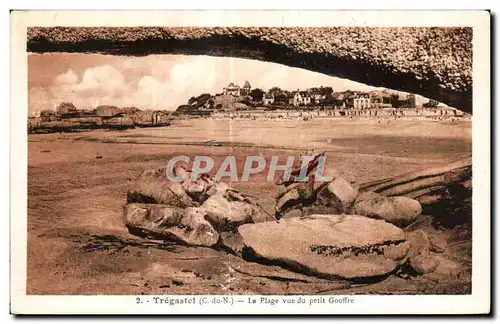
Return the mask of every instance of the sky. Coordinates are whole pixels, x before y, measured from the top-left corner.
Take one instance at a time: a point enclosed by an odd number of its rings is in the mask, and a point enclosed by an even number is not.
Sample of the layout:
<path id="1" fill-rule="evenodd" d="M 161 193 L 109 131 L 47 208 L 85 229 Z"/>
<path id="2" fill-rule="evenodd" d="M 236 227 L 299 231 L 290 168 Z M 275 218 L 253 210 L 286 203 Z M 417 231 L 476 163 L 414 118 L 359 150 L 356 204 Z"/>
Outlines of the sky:
<path id="1" fill-rule="evenodd" d="M 152 55 L 140 57 L 88 54 L 49 53 L 47 54 L 28 54 L 28 102 L 30 115 L 44 109 L 54 109 L 61 102 L 72 102 L 77 108 L 92 109 L 99 105 L 112 105 L 122 107 L 134 106 L 143 109 L 175 110 L 179 105 L 186 103 L 191 96 L 197 96 L 202 93 L 219 94 L 230 81 L 242 86 L 247 79 L 253 88 L 269 89 L 274 86 L 288 90 L 305 89 L 316 86 L 331 86 L 335 91 L 376 89 L 363 84 L 310 71 L 269 62 L 246 59 L 223 57 L 172 55 Z"/>

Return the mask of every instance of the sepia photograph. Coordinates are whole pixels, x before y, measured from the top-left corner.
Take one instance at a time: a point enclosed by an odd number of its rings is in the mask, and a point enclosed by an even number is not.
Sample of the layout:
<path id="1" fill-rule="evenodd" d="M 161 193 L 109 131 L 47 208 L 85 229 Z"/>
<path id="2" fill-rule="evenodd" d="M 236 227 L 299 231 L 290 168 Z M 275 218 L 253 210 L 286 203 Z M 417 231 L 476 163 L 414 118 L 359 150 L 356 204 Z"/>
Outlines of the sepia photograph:
<path id="1" fill-rule="evenodd" d="M 26 297 L 73 296 L 129 296 L 128 303 L 134 307 L 144 305 L 207 305 L 257 304 L 267 307 L 298 303 L 307 306 L 356 304 L 356 296 L 472 296 L 477 276 L 489 281 L 489 209 L 478 222 L 472 205 L 490 205 L 473 198 L 473 165 L 489 171 L 489 161 L 473 159 L 473 116 L 488 116 L 479 124 L 489 128 L 489 103 L 476 105 L 476 29 L 473 23 L 427 21 L 420 26 L 363 24 L 348 25 L 291 23 L 260 25 L 257 18 L 283 17 L 287 13 L 253 11 L 242 24 L 198 25 L 185 16 L 157 25 L 116 25 L 52 23 L 33 25 L 20 12 L 18 18 L 28 24 L 20 40 L 26 65 L 21 98 L 26 103 L 19 128 L 18 148 L 26 147 L 26 160 L 11 165 L 24 174 L 25 214 L 11 214 L 11 218 L 22 218 L 21 237 L 11 227 L 11 240 L 25 238 L 25 254 L 11 254 L 11 258 L 24 258 L 25 274 L 21 291 Z M 489 43 L 489 16 L 487 12 L 468 12 L 486 27 L 480 35 Z M 486 247 L 481 269 L 473 261 L 473 245 Z M 476 242 L 478 228 L 485 229 L 482 240 Z M 391 12 L 380 13 L 381 22 Z M 481 139 L 488 149 L 490 139 Z"/>

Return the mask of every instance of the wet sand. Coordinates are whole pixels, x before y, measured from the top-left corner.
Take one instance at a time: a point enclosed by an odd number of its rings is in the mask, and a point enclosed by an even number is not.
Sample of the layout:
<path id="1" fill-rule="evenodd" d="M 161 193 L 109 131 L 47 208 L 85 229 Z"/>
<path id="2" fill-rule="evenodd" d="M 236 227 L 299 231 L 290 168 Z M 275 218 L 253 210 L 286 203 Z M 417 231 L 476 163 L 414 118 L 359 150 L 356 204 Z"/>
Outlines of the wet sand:
<path id="1" fill-rule="evenodd" d="M 466 279 L 438 284 L 426 278 L 407 280 L 392 276 L 380 282 L 361 286 L 351 285 L 344 282 L 328 282 L 312 277 L 305 278 L 277 267 L 271 269 L 281 276 L 294 277 L 289 280 L 275 280 L 270 274 L 271 268 L 254 263 L 249 263 L 224 251 L 167 244 L 160 246 L 128 234 L 121 220 L 122 205 L 126 203 L 126 189 L 144 168 L 163 167 L 174 155 L 209 155 L 219 164 L 226 155 L 236 155 L 238 168 L 242 170 L 245 155 L 261 155 L 268 159 L 273 155 L 285 156 L 298 153 L 307 147 L 326 151 L 327 171 L 355 175 L 360 183 L 371 181 L 463 158 L 471 154 L 471 122 L 394 120 L 389 124 L 381 124 L 374 120 L 344 120 L 320 119 L 303 122 L 287 120 L 276 121 L 226 120 L 194 120 L 174 121 L 171 127 L 55 134 L 30 134 L 28 138 L 28 269 L 27 290 L 29 294 L 268 294 L 362 293 L 463 293 L 471 283 Z M 270 212 L 273 208 L 277 186 L 264 180 L 264 174 L 251 177 L 251 182 L 231 184 L 236 188 L 255 197 Z M 458 258 L 471 258 L 466 229 L 456 228 L 445 233 L 456 245 L 447 252 Z"/>

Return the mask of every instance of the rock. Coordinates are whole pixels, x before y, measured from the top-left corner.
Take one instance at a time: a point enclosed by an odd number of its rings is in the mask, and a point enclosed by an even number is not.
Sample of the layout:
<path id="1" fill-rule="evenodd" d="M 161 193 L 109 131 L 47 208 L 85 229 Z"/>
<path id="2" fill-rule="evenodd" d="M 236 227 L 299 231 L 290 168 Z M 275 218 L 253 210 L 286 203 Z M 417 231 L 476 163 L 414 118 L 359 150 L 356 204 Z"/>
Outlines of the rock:
<path id="1" fill-rule="evenodd" d="M 238 231 L 234 232 L 220 232 L 220 243 L 224 246 L 228 248 L 237 254 L 241 254 L 242 251 L 244 247 L 244 243 L 242 238 Z"/>
<path id="2" fill-rule="evenodd" d="M 294 188 L 289 191 L 281 195 L 281 197 L 276 201 L 276 205 L 275 210 L 277 215 L 281 215 L 279 216 L 285 215 L 286 212 L 295 206 L 296 206 L 301 203 L 301 198 L 296 188 Z"/>
<path id="3" fill-rule="evenodd" d="M 180 183 L 172 182 L 165 178 L 150 176 L 144 176 L 137 180 L 131 189 L 127 193 L 127 203 L 150 203 L 163 204 L 181 208 L 198 206 L 198 204 L 189 197 Z"/>
<path id="4" fill-rule="evenodd" d="M 103 105 L 99 105 L 101 106 L 96 107 L 95 111 L 95 115 L 101 117 L 110 117 L 115 116 L 121 113 L 121 109 L 115 106 Z"/>
<path id="5" fill-rule="evenodd" d="M 351 206 L 355 200 L 358 193 L 358 190 L 352 187 L 350 183 L 342 178 L 336 178 L 331 181 L 325 189 L 321 191 L 320 195 L 323 195 L 325 198 L 330 200 L 332 205 L 335 205 L 339 209 L 339 213 L 347 213 Z"/>
<path id="6" fill-rule="evenodd" d="M 445 251 L 447 247 L 447 243 L 446 240 L 445 240 L 439 236 L 433 236 L 431 237 L 430 238 L 430 247 L 431 251 L 438 252 L 436 253 L 441 253 Z"/>
<path id="7" fill-rule="evenodd" d="M 407 239 L 410 244 L 410 248 L 407 254 L 409 264 L 414 270 L 420 274 L 428 273 L 434 271 L 439 263 L 437 259 L 433 257 L 430 253 L 431 243 L 426 233 L 422 230 L 418 230 L 406 234 Z"/>
<path id="8" fill-rule="evenodd" d="M 422 210 L 419 202 L 413 199 L 405 197 L 389 197 L 383 196 L 374 192 L 364 192 L 357 197 L 353 207 L 353 213 L 370 217 L 380 218 L 394 224 L 403 226 L 407 225 L 416 219 L 420 214 Z"/>
<path id="9" fill-rule="evenodd" d="M 170 124 L 170 119 L 168 114 L 163 111 L 153 110 L 131 110 L 124 112 L 129 115 L 135 125 L 141 127 L 162 126 L 166 126 Z"/>
<path id="10" fill-rule="evenodd" d="M 410 248 L 410 242 L 406 241 L 404 243 L 392 245 L 385 246 L 383 250 L 385 256 L 394 260 L 398 261 L 404 259 L 407 255 L 408 252 Z"/>
<path id="11" fill-rule="evenodd" d="M 410 258 L 430 249 L 430 242 L 427 235 L 424 231 L 420 230 L 416 230 L 418 231 L 408 233 L 406 234 L 406 238 L 410 243 L 410 249 L 408 253 L 408 257 Z"/>
<path id="12" fill-rule="evenodd" d="M 98 47 L 100 51 L 105 53 L 127 55 L 148 55 L 152 53 L 151 47 L 137 45 L 154 40 L 163 54 L 192 54 L 194 50 L 201 55 L 223 55 L 263 59 L 277 63 L 303 67 L 318 72 L 333 75 L 341 75 L 352 80 L 377 86 L 381 86 L 413 92 L 438 100 L 467 112 L 472 112 L 472 45 L 473 31 L 467 27 L 451 27 L 430 29 L 423 27 L 401 28 L 329 27 L 315 28 L 261 28 L 233 27 L 224 29 L 212 28 L 128 27 L 89 27 L 82 31 L 81 28 L 34 27 L 27 30 L 27 49 L 31 52 L 39 52 L 62 51 L 69 46 L 76 46 L 82 51 L 95 50 L 96 42 L 114 45 Z M 339 61 L 347 64 L 317 64 L 321 61 Z M 238 44 L 233 46 L 210 46 L 216 43 L 233 44 L 237 38 Z M 425 79 L 420 81 L 415 77 L 423 75 Z M 358 35 L 353 39 L 352 30 Z M 425 55 L 428 60 L 421 60 Z M 382 69 L 386 73 L 378 73 Z M 363 69 L 366 73 L 359 73 Z"/>
<path id="13" fill-rule="evenodd" d="M 413 257 L 409 258 L 409 263 L 412 268 L 417 272 L 420 274 L 424 274 L 432 272 L 435 270 L 439 263 L 438 260 L 430 256 L 430 255 L 427 250 L 427 252 L 423 252 Z"/>
<path id="14" fill-rule="evenodd" d="M 304 212 L 298 209 L 292 209 L 288 211 L 281 217 L 285 218 L 302 217 L 304 216 Z"/>
<path id="15" fill-rule="evenodd" d="M 427 274 L 426 277 L 432 280 L 444 282 L 454 279 L 459 279 L 459 274 L 467 269 L 465 266 L 458 263 L 442 256 L 443 255 L 431 255 L 438 263 L 436 268 L 432 272 Z"/>
<path id="16" fill-rule="evenodd" d="M 210 179 L 206 179 L 200 178 L 195 181 L 191 181 L 188 175 L 185 181 L 182 182 L 182 187 L 187 195 L 192 199 L 197 202 L 202 203 L 210 196 L 208 192 L 211 187 L 213 183 Z"/>
<path id="17" fill-rule="evenodd" d="M 256 223 L 262 222 L 271 221 L 271 220 L 276 221 L 272 215 L 267 212 L 257 203 L 243 194 L 233 189 L 228 189 L 224 194 L 224 196 L 228 201 L 233 202 L 241 202 L 246 204 L 250 207 L 252 211 L 251 216 L 253 222 Z"/>
<path id="18" fill-rule="evenodd" d="M 344 179 L 349 183 L 350 187 L 357 191 L 358 191 L 360 186 L 357 178 L 354 174 L 350 173 L 348 173 L 343 175 L 343 179 Z"/>
<path id="19" fill-rule="evenodd" d="M 238 228 L 246 247 L 250 249 L 256 257 L 266 259 L 321 276 L 349 278 L 368 277 L 385 275 L 393 271 L 401 263 L 384 255 L 384 249 L 390 245 L 399 245 L 405 243 L 405 236 L 402 230 L 397 227 L 382 220 L 378 220 L 356 215 L 312 215 L 302 218 L 281 219 L 280 223 L 272 222 L 267 222 L 256 224 L 244 224 Z"/>
<path id="20" fill-rule="evenodd" d="M 223 182 L 214 182 L 214 184 L 208 189 L 207 194 L 209 196 L 213 196 L 219 194 L 220 194 L 224 195 L 230 188 L 228 184 Z"/>
<path id="21" fill-rule="evenodd" d="M 102 122 L 109 127 L 114 128 L 130 128 L 134 127 L 134 123 L 132 119 L 130 117 L 126 116 L 121 116 L 117 117 L 113 117 L 105 120 Z"/>
<path id="22" fill-rule="evenodd" d="M 253 222 L 252 218 L 253 206 L 243 202 L 236 201 L 230 202 L 222 194 L 217 194 L 207 199 L 200 208 L 206 212 L 210 221 L 219 230 L 224 230 L 229 231 L 234 229 L 240 225 Z"/>
<path id="23" fill-rule="evenodd" d="M 127 194 L 127 203 L 153 203 L 169 205 L 175 207 L 194 207 L 200 205 L 189 196 L 188 196 L 182 184 L 178 182 L 170 181 L 167 177 L 165 169 L 153 169 L 149 170 L 145 170 L 139 177 L 128 191 Z"/>
<path id="24" fill-rule="evenodd" d="M 205 246 L 213 246 L 219 241 L 219 235 L 213 227 L 206 219 L 207 215 L 205 211 L 199 208 L 195 208 L 191 207 L 183 209 L 159 204 L 126 204 L 123 210 L 123 219 L 126 226 L 135 234 L 141 233 L 147 236 L 152 236 L 159 238 L 178 240 L 190 245 Z"/>

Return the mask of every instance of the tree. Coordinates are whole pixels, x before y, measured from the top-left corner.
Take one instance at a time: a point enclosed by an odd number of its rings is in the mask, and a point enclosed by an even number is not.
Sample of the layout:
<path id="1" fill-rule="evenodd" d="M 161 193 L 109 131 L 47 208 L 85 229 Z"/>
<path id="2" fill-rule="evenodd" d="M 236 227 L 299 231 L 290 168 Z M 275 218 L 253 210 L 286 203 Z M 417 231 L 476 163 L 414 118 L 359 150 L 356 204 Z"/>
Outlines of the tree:
<path id="1" fill-rule="evenodd" d="M 277 104 L 288 104 L 288 98 L 286 94 L 284 93 L 280 93 L 275 95 L 275 100 L 273 101 Z"/>
<path id="2" fill-rule="evenodd" d="M 211 98 L 211 95 L 207 93 L 204 93 L 200 95 L 196 98 L 196 102 L 197 101 L 199 105 L 203 105 L 206 102 Z"/>
<path id="3" fill-rule="evenodd" d="M 262 90 L 258 88 L 256 88 L 251 90 L 249 95 L 251 96 L 253 101 L 262 101 L 262 98 L 265 92 Z"/>
<path id="4" fill-rule="evenodd" d="M 435 100 L 431 99 L 430 98 L 429 102 L 423 104 L 423 107 L 426 108 L 434 108 L 438 107 L 439 102 Z"/>
<path id="5" fill-rule="evenodd" d="M 196 97 L 191 97 L 188 101 L 188 105 L 191 105 L 198 100 L 197 99 Z"/>
<path id="6" fill-rule="evenodd" d="M 399 99 L 399 95 L 397 94 L 391 94 L 391 103 L 392 107 L 397 108 L 399 108 L 401 105 L 401 103 Z"/>
<path id="7" fill-rule="evenodd" d="M 331 95 L 333 92 L 333 91 L 332 87 L 325 87 L 321 86 L 320 89 L 319 89 L 322 96 L 327 96 L 327 97 Z"/>
<path id="8" fill-rule="evenodd" d="M 269 93 L 271 93 L 275 96 L 280 94 L 283 93 L 283 89 L 282 91 L 279 87 L 272 87 L 269 91 Z"/>

